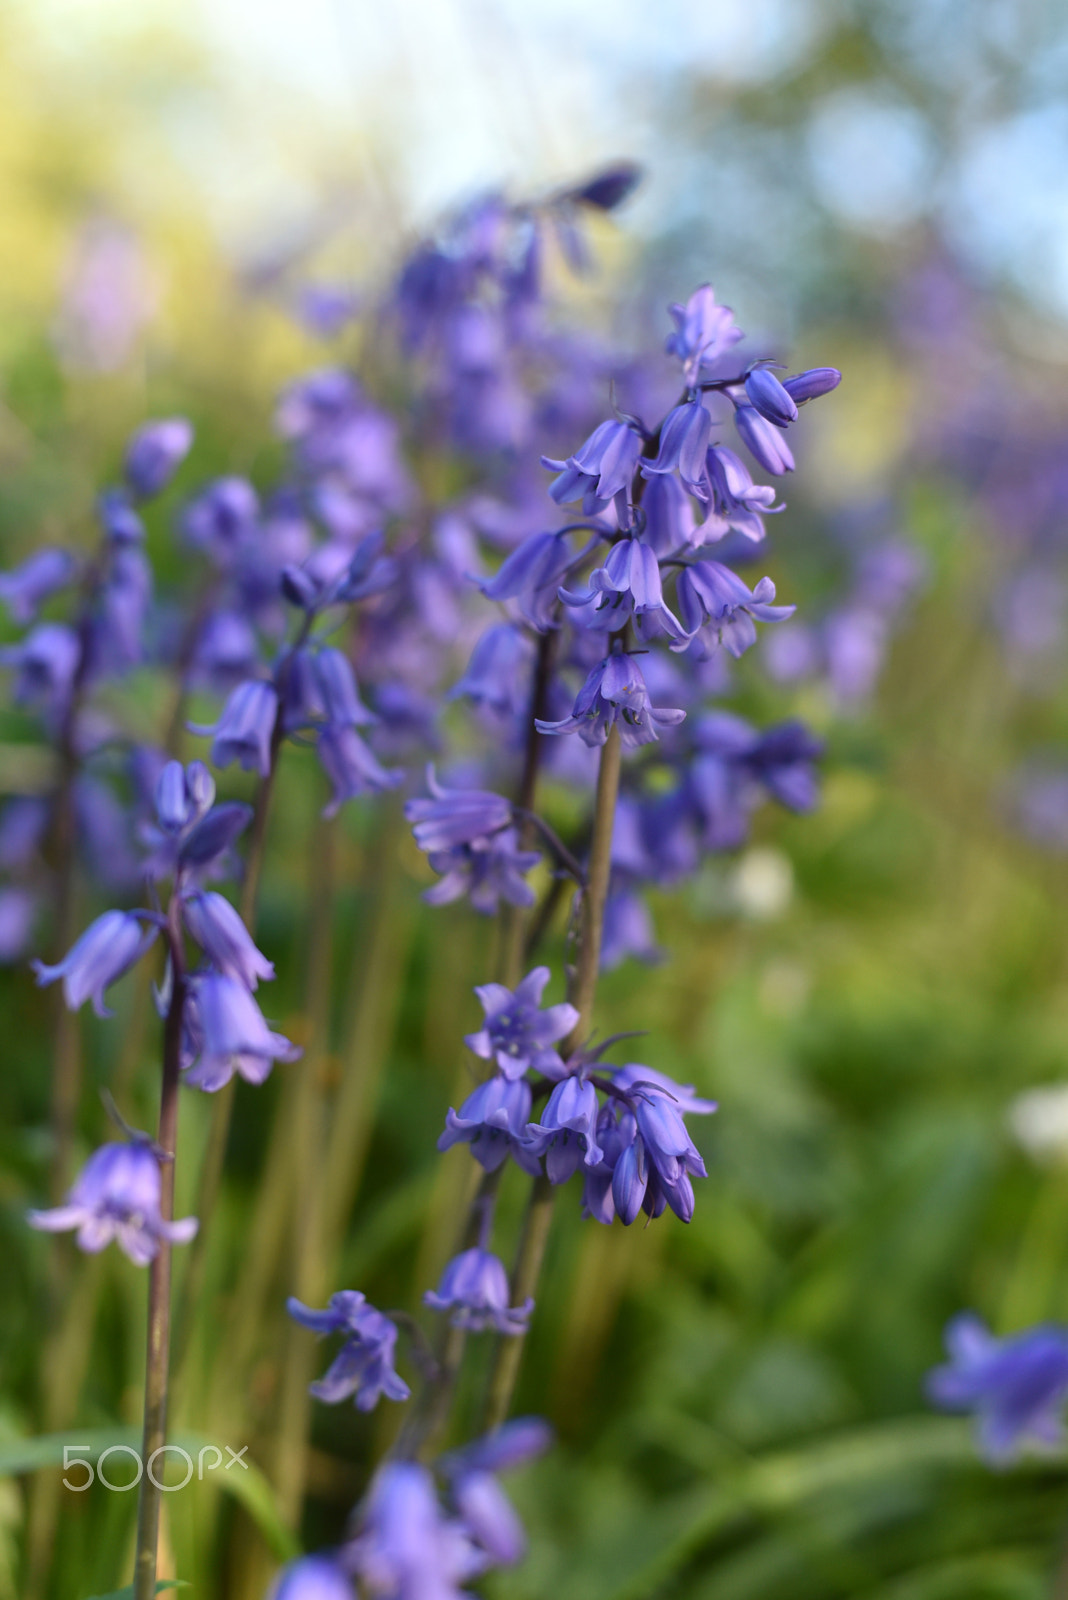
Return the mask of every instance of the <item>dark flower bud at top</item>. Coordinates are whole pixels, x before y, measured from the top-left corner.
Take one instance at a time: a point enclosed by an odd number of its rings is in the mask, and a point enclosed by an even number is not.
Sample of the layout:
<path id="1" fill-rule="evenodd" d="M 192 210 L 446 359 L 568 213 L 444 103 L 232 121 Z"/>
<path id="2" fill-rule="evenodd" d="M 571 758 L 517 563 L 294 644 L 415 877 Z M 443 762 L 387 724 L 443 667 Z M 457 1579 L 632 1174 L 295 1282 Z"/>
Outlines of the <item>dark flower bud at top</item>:
<path id="1" fill-rule="evenodd" d="M 125 464 L 125 476 L 132 490 L 141 498 L 149 498 L 161 492 L 186 456 L 193 442 L 193 427 L 186 418 L 175 417 L 146 424 L 133 435 L 127 448 Z"/>
<path id="2" fill-rule="evenodd" d="M 746 393 L 752 404 L 763 417 L 777 427 L 784 428 L 797 417 L 797 406 L 792 396 L 774 374 L 766 368 L 758 367 L 748 374 L 745 384 Z"/>
<path id="3" fill-rule="evenodd" d="M 598 174 L 584 184 L 570 191 L 566 198 L 605 211 L 611 211 L 623 203 L 641 182 L 644 170 L 635 162 L 621 161 Z"/>
<path id="4" fill-rule="evenodd" d="M 809 370 L 783 381 L 783 387 L 791 396 L 797 405 L 830 392 L 837 387 L 841 380 L 841 371 L 832 367 L 808 369 Z"/>
<path id="5" fill-rule="evenodd" d="M 281 578 L 281 586 L 283 594 L 291 603 L 306 610 L 313 610 L 320 596 L 320 589 L 314 578 L 303 568 L 288 564 L 283 570 Z"/>
<path id="6" fill-rule="evenodd" d="M 188 867 L 200 867 L 213 860 L 229 848 L 248 825 L 253 815 L 252 807 L 242 802 L 228 802 L 213 809 L 192 828 L 182 844 L 179 856 L 180 865 Z"/>

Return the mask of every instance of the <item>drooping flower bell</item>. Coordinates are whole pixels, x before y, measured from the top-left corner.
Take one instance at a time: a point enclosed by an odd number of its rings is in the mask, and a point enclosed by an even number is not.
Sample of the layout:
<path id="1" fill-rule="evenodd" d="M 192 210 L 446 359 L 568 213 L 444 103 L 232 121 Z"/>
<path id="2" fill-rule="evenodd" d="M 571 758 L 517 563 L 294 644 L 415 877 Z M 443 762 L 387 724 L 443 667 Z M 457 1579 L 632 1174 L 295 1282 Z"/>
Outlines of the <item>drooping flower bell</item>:
<path id="1" fill-rule="evenodd" d="M 1047 1449 L 1061 1446 L 1064 1439 L 1063 1408 L 1068 1395 L 1068 1328 L 1044 1324 L 1003 1340 L 995 1338 L 975 1313 L 963 1313 L 950 1321 L 944 1334 L 950 1363 L 932 1370 L 927 1381 L 928 1397 L 941 1409 L 970 1411 L 976 1416 L 981 1451 L 995 1464 L 1004 1464 L 1018 1454 L 1029 1441 Z"/>
<path id="2" fill-rule="evenodd" d="M 321 1334 L 344 1333 L 347 1339 L 324 1377 L 308 1386 L 314 1397 L 332 1405 L 352 1396 L 357 1409 L 368 1411 L 374 1408 L 381 1396 L 400 1402 L 409 1398 L 409 1387 L 394 1369 L 394 1354 L 397 1337 L 396 1324 L 369 1303 L 360 1291 L 340 1291 L 332 1295 L 327 1309 L 317 1312 L 294 1297 L 287 1299 L 287 1311 L 294 1320 Z"/>
<path id="3" fill-rule="evenodd" d="M 89 926 L 59 963 L 50 965 L 35 959 L 33 966 L 38 986 L 45 986 L 62 979 L 65 1004 L 73 1011 L 90 999 L 97 1016 L 108 1017 L 113 1014 L 104 1003 L 104 992 L 137 962 L 157 938 L 158 928 L 151 922 L 146 923 L 142 915 L 112 909 L 99 917 Z"/>
<path id="4" fill-rule="evenodd" d="M 649 703 L 648 692 L 640 666 L 633 655 L 618 652 L 606 658 L 591 671 L 577 696 L 570 716 L 554 723 L 538 719 L 536 725 L 542 734 L 557 735 L 577 731 L 585 744 L 592 747 L 604 744 L 612 727 L 618 724 L 623 749 L 632 749 L 658 739 L 657 727 L 675 726 L 684 719 L 685 710 L 653 707 Z"/>
<path id="5" fill-rule="evenodd" d="M 243 770 L 254 770 L 263 778 L 270 772 L 272 736 L 278 711 L 278 694 L 273 684 L 258 679 L 241 683 L 229 697 L 217 722 L 211 725 L 188 724 L 192 732 L 212 736 L 211 758 L 216 767 L 224 768 L 236 760 Z"/>
<path id="6" fill-rule="evenodd" d="M 261 1084 L 268 1077 L 275 1061 L 294 1062 L 303 1051 L 269 1028 L 256 1002 L 242 981 L 222 973 L 210 972 L 192 979 L 185 1009 L 191 1052 L 184 1075 L 186 1083 L 212 1093 L 223 1087 L 235 1072 L 252 1084 Z"/>
<path id="7" fill-rule="evenodd" d="M 478 1086 L 462 1105 L 459 1112 L 450 1107 L 446 1119 L 446 1126 L 437 1143 L 438 1150 L 443 1152 L 457 1143 L 467 1143 L 475 1160 L 487 1171 L 495 1171 L 510 1155 L 519 1167 L 534 1177 L 541 1171 L 539 1158 L 526 1146 L 526 1129 L 531 1113 L 532 1095 L 530 1086 L 523 1077 L 511 1080 L 498 1073 Z"/>
<path id="8" fill-rule="evenodd" d="M 92 1154 L 73 1186 L 63 1206 L 27 1213 L 31 1226 L 48 1231 L 78 1230 L 76 1242 L 83 1251 L 97 1253 L 113 1240 L 136 1265 L 145 1265 L 155 1257 L 162 1239 L 178 1245 L 189 1241 L 197 1231 L 197 1218 L 191 1217 L 170 1223 L 160 1216 L 160 1156 L 146 1136 L 104 1145 Z"/>
<path id="9" fill-rule="evenodd" d="M 680 619 L 686 632 L 686 638 L 670 647 L 675 650 L 687 648 L 697 637 L 706 657 L 721 647 L 737 659 L 755 643 L 757 638 L 756 621 L 771 623 L 784 621 L 795 613 L 796 606 L 774 606 L 775 586 L 770 578 L 762 578 L 752 591 L 731 569 L 716 561 L 700 561 L 685 567 L 679 574 L 676 593 Z"/>
<path id="10" fill-rule="evenodd" d="M 462 1252 L 447 1264 L 436 1292 L 427 1290 L 423 1297 L 425 1304 L 438 1311 L 452 1311 L 453 1325 L 474 1333 L 491 1327 L 499 1333 L 512 1335 L 524 1333 L 535 1304 L 530 1297 L 521 1306 L 511 1307 L 508 1279 L 503 1263 L 489 1251 L 475 1247 Z"/>

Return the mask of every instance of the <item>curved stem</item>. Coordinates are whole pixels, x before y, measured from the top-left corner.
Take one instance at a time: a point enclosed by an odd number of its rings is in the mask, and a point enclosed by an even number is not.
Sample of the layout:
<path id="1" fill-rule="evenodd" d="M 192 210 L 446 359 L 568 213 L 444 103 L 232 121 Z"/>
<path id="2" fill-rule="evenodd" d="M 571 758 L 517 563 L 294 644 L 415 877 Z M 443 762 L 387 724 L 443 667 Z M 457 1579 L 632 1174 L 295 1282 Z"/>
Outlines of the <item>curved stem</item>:
<path id="1" fill-rule="evenodd" d="M 153 1457 L 166 1441 L 170 1323 L 171 1243 L 161 1236 L 149 1271 L 149 1294 L 143 1436 L 141 1458 L 144 1469 L 140 1484 L 134 1572 L 134 1600 L 152 1600 L 155 1590 L 161 1489 Z M 157 1142 L 164 1156 L 160 1171 L 160 1216 L 165 1223 L 174 1220 L 174 1163 L 177 1135 L 182 1025 L 186 988 L 177 897 L 172 899 L 169 921 L 169 937 L 173 974 L 173 988 L 164 1031 L 162 1080 Z"/>

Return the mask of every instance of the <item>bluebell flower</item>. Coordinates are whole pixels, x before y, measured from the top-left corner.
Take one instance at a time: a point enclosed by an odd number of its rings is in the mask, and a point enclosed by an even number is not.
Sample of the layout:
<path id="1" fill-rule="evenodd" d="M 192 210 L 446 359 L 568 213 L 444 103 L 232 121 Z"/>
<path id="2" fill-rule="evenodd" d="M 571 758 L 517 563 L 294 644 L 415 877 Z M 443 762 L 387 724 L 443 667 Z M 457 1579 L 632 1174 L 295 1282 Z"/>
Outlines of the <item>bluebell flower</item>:
<path id="1" fill-rule="evenodd" d="M 582 1205 L 582 1216 L 593 1218 L 604 1225 L 611 1225 L 616 1215 L 613 1187 L 615 1169 L 624 1150 L 635 1138 L 636 1124 L 633 1115 L 622 1100 L 610 1098 L 601 1106 L 597 1124 L 597 1139 L 602 1152 L 600 1161 L 585 1170 Z"/>
<path id="2" fill-rule="evenodd" d="M 276 672 L 277 685 L 281 700 L 282 728 L 287 736 L 323 723 L 325 712 L 314 652 L 307 647 L 293 650 L 285 657 L 280 670 Z"/>
<path id="3" fill-rule="evenodd" d="M 670 411 L 662 424 L 658 454 L 655 460 L 641 462 L 641 473 L 646 478 L 677 474 L 687 492 L 701 500 L 708 499 L 705 461 L 712 425 L 711 415 L 699 398 L 677 406 Z"/>
<path id="4" fill-rule="evenodd" d="M 1028 1441 L 1049 1448 L 1063 1444 L 1064 1428 L 1061 1413 L 1068 1391 L 1068 1329 L 1047 1323 L 1005 1339 L 996 1339 L 974 1313 L 964 1313 L 949 1321 L 944 1338 L 951 1363 L 933 1370 L 927 1378 L 927 1396 L 942 1409 L 972 1411 L 977 1419 L 981 1451 L 995 1464 L 1004 1464 L 1017 1455 Z"/>
<path id="5" fill-rule="evenodd" d="M 198 820 L 212 807 L 215 795 L 215 783 L 204 763 L 193 763 L 188 770 L 177 759 L 166 762 L 160 773 L 155 790 L 155 804 L 159 825 L 165 832 L 177 834 Z"/>
<path id="6" fill-rule="evenodd" d="M 521 1306 L 509 1307 L 510 1294 L 507 1274 L 502 1262 L 489 1251 L 477 1247 L 466 1250 L 451 1260 L 445 1268 L 437 1291 L 425 1291 L 423 1302 L 437 1311 L 452 1311 L 453 1325 L 475 1333 L 490 1328 L 507 1335 L 524 1333 L 535 1303 L 529 1297 Z"/>
<path id="7" fill-rule="evenodd" d="M 16 673 L 12 696 L 16 703 L 38 709 L 51 718 L 58 719 L 66 709 L 81 657 L 81 649 L 76 631 L 64 624 L 45 622 L 37 625 L 17 644 L 0 648 L 0 665 L 14 668 Z"/>
<path id="8" fill-rule="evenodd" d="M 202 891 L 182 898 L 182 918 L 189 933 L 218 972 L 237 979 L 250 990 L 255 990 L 260 979 L 271 981 L 275 975 L 273 964 L 258 950 L 235 907 L 222 894 Z"/>
<path id="9" fill-rule="evenodd" d="M 605 659 L 591 671 L 576 698 L 571 716 L 553 723 L 537 718 L 537 729 L 544 734 L 557 735 L 577 731 L 584 742 L 591 747 L 605 744 L 610 728 L 618 724 L 623 748 L 630 749 L 657 740 L 657 726 L 676 726 L 686 714 L 682 709 L 657 708 L 650 705 L 645 681 L 637 660 L 627 653 L 615 653 Z"/>
<path id="10" fill-rule="evenodd" d="M 585 516 L 593 516 L 603 511 L 619 496 L 620 523 L 625 523 L 631 483 L 642 449 L 642 437 L 628 422 L 609 420 L 602 423 L 574 454 L 563 462 L 542 456 L 542 464 L 560 474 L 549 488 L 550 496 L 560 505 L 581 500 Z"/>
<path id="11" fill-rule="evenodd" d="M 500 898 L 519 906 L 533 905 L 534 893 L 523 878 L 540 860 L 539 852 L 519 851 L 510 802 L 492 792 L 476 790 L 448 790 L 438 784 L 432 769 L 427 771 L 432 800 L 413 799 L 405 804 L 405 815 L 413 824 L 413 833 L 418 847 L 426 852 L 433 870 L 442 874 L 442 881 L 423 894 L 428 904 L 441 905 L 468 894 L 475 909 L 488 914 L 495 911 Z"/>
<path id="12" fill-rule="evenodd" d="M 129 546 L 113 551 L 105 579 L 98 592 L 96 614 L 92 620 L 90 658 L 94 672 L 121 672 L 143 661 L 145 653 L 143 635 L 153 588 L 152 568 L 140 548 Z"/>
<path id="13" fill-rule="evenodd" d="M 442 1471 L 451 1478 L 466 1472 L 500 1472 L 514 1469 L 544 1453 L 553 1442 L 553 1429 L 544 1419 L 533 1415 L 510 1419 L 493 1431 L 443 1456 L 439 1464 Z"/>
<path id="14" fill-rule="evenodd" d="M 561 1077 L 566 1069 L 553 1044 L 567 1036 L 579 1020 L 578 1011 L 566 1001 L 540 1010 L 541 996 L 551 976 L 549 967 L 542 966 L 532 970 L 512 992 L 499 982 L 474 988 L 486 1016 L 481 1031 L 465 1036 L 466 1045 L 480 1058 L 494 1061 L 499 1072 L 507 1079 L 517 1079 L 530 1069 L 553 1078 Z"/>
<path id="15" fill-rule="evenodd" d="M 612 1081 L 616 1088 L 628 1093 L 637 1085 L 647 1085 L 669 1096 L 679 1114 L 712 1114 L 718 1110 L 718 1103 L 696 1094 L 694 1086 L 680 1084 L 667 1075 L 644 1064 L 631 1063 L 617 1069 L 612 1073 Z"/>
<path id="16" fill-rule="evenodd" d="M 447 789 L 437 781 L 434 769 L 429 767 L 426 782 L 433 798 L 409 800 L 405 805 L 405 816 L 413 825 L 413 835 L 419 848 L 427 852 L 441 851 L 472 843 L 507 828 L 512 823 L 512 806 L 505 798 L 492 792 L 473 789 Z"/>
<path id="17" fill-rule="evenodd" d="M 97 499 L 95 510 L 98 523 L 110 544 L 116 548 L 143 545 L 145 538 L 145 528 L 140 514 L 136 511 L 126 490 L 111 488 L 101 492 Z"/>
<path id="18" fill-rule="evenodd" d="M 291 1562 L 283 1569 L 267 1600 L 356 1600 L 355 1591 L 350 1580 L 338 1562 L 322 1553 L 302 1556 Z"/>
<path id="19" fill-rule="evenodd" d="M 661 559 L 669 557 L 684 548 L 704 542 L 705 533 L 698 534 L 698 527 L 692 501 L 677 477 L 667 474 L 652 477 L 648 482 L 641 502 L 644 524 L 641 536 L 643 542 Z"/>
<path id="20" fill-rule="evenodd" d="M 353 1396 L 356 1407 L 365 1412 L 374 1408 L 381 1396 L 400 1402 L 409 1398 L 410 1389 L 394 1370 L 397 1328 L 389 1318 L 366 1302 L 365 1296 L 357 1291 L 341 1291 L 332 1295 L 327 1309 L 320 1312 L 308 1307 L 294 1297 L 287 1299 L 287 1312 L 293 1319 L 321 1334 L 344 1333 L 345 1342 L 324 1377 L 309 1386 L 309 1393 L 332 1405 Z"/>
<path id="21" fill-rule="evenodd" d="M 698 380 L 702 365 L 711 366 L 744 337 L 734 323 L 733 313 L 730 308 L 716 303 L 714 291 L 710 285 L 703 285 L 692 293 L 685 306 L 673 303 L 669 309 L 676 326 L 666 342 L 666 350 L 683 361 L 685 382 L 692 387 Z"/>
<path id="22" fill-rule="evenodd" d="M 73 580 L 77 570 L 76 562 L 69 552 L 56 548 L 47 548 L 34 553 L 12 571 L 0 573 L 0 596 L 12 620 L 22 626 L 34 619 L 41 605 Z"/>
<path id="23" fill-rule="evenodd" d="M 315 662 L 324 716 L 330 725 L 337 728 L 364 726 L 374 724 L 377 718 L 361 701 L 350 660 L 340 651 L 331 647 L 323 647 L 316 653 Z"/>
<path id="24" fill-rule="evenodd" d="M 232 563 L 239 550 L 255 533 L 259 517 L 259 500 L 251 484 L 241 477 L 224 477 L 207 486 L 187 507 L 183 516 L 183 530 L 190 543 L 205 550 L 219 566 L 227 566 Z"/>
<path id="25" fill-rule="evenodd" d="M 103 993 L 138 961 L 156 939 L 158 930 L 154 923 L 145 924 L 141 914 L 112 910 L 99 917 L 86 929 L 59 964 L 48 965 L 37 959 L 33 963 L 37 984 L 44 987 L 62 978 L 65 1003 L 70 1010 L 78 1010 L 86 1000 L 91 999 L 95 1013 L 102 1018 L 114 1014 L 104 1005 Z"/>
<path id="26" fill-rule="evenodd" d="M 745 390 L 750 403 L 765 420 L 782 429 L 795 420 L 798 414 L 797 405 L 792 395 L 767 367 L 757 367 L 750 371 L 745 380 Z"/>
<path id="27" fill-rule="evenodd" d="M 487 598 L 500 602 L 515 598 L 520 614 L 529 625 L 542 633 L 552 626 L 557 603 L 558 582 L 572 559 L 567 537 L 559 533 L 542 532 L 531 535 L 512 551 L 492 578 L 479 581 L 478 587 Z"/>
<path id="28" fill-rule="evenodd" d="M 324 817 L 333 817 L 345 802 L 367 793 L 382 792 L 396 786 L 402 780 L 402 774 L 382 767 L 371 750 L 353 727 L 330 724 L 320 731 L 316 745 L 318 757 L 333 788 L 333 796 L 323 810 Z"/>
<path id="29" fill-rule="evenodd" d="M 531 664 L 533 657 L 531 642 L 517 626 L 506 623 L 490 627 L 477 641 L 465 672 L 450 692 L 450 698 L 467 697 L 480 709 L 487 711 L 502 722 L 512 723 L 525 713 L 530 698 Z"/>
<path id="30" fill-rule="evenodd" d="M 600 1107 L 594 1086 L 581 1076 L 573 1074 L 555 1085 L 540 1122 L 528 1124 L 528 1146 L 532 1154 L 545 1157 L 547 1175 L 552 1184 L 566 1182 L 581 1164 L 593 1168 L 603 1157 L 603 1151 L 597 1140 L 597 1126 Z"/>
<path id="31" fill-rule="evenodd" d="M 734 419 L 737 430 L 743 442 L 764 469 L 776 475 L 782 475 L 795 469 L 794 457 L 781 431 L 752 406 L 744 405 L 736 409 Z"/>
<path id="32" fill-rule="evenodd" d="M 470 1600 L 458 1585 L 486 1568 L 487 1562 L 475 1548 L 461 1525 L 446 1518 L 440 1508 L 431 1471 L 415 1461 L 388 1461 L 377 1472 L 361 1512 L 355 1539 L 346 1546 L 345 1557 L 357 1574 L 366 1593 L 388 1600 Z"/>
<path id="33" fill-rule="evenodd" d="M 711 560 L 692 563 L 680 572 L 677 583 L 677 606 L 686 637 L 671 648 L 684 650 L 697 636 L 707 656 L 721 647 L 737 659 L 757 641 L 756 621 L 773 623 L 786 620 L 796 612 L 796 606 L 774 606 L 775 586 L 770 578 L 762 578 L 752 592 L 738 575 L 723 564 Z"/>
<path id="34" fill-rule="evenodd" d="M 774 505 L 775 491 L 769 486 L 755 484 L 748 470 L 738 456 L 726 447 L 718 445 L 710 448 L 706 457 L 712 494 L 712 511 L 700 530 L 705 539 L 719 539 L 731 528 L 754 542 L 760 542 L 766 537 L 762 517 L 785 509 Z"/>
<path id="35" fill-rule="evenodd" d="M 186 418 L 174 417 L 147 423 L 137 430 L 128 443 L 124 466 L 126 479 L 134 493 L 143 499 L 155 496 L 165 488 L 190 450 L 193 440 L 193 427 Z"/>
<path id="36" fill-rule="evenodd" d="M 487 915 L 496 914 L 500 900 L 524 908 L 532 906 L 535 900 L 534 890 L 525 882 L 525 876 L 541 859 L 539 852 L 519 850 L 517 830 L 513 826 L 494 835 L 448 851 L 434 852 L 429 855 L 429 864 L 441 877 L 440 882 L 424 892 L 423 898 L 428 904 L 440 906 L 467 895 L 474 910 Z"/>
<path id="37" fill-rule="evenodd" d="M 612 546 L 602 566 L 591 572 L 588 590 L 582 594 L 560 589 L 560 599 L 576 613 L 588 608 L 576 621 L 591 630 L 618 631 L 632 618 L 636 618 L 639 636 L 663 633 L 677 641 L 685 641 L 684 630 L 664 602 L 658 559 L 651 547 L 638 538 L 622 538 Z"/>
<path id="38" fill-rule="evenodd" d="M 526 1549 L 525 1535 L 515 1511 L 497 1481 L 495 1474 L 519 1466 L 545 1451 L 552 1440 L 552 1430 L 541 1418 L 529 1417 L 513 1419 L 485 1437 L 446 1455 L 438 1465 L 449 1481 L 450 1498 L 467 1532 L 494 1563 L 508 1565 L 521 1559 Z"/>
<path id="39" fill-rule="evenodd" d="M 251 680 L 239 685 L 228 698 L 217 722 L 212 725 L 187 724 L 192 732 L 213 736 L 211 759 L 216 766 L 225 767 L 236 760 L 243 770 L 255 770 L 263 778 L 270 772 L 271 745 L 279 703 L 277 691 L 272 684 L 259 680 Z"/>
<path id="40" fill-rule="evenodd" d="M 384 552 L 384 538 L 380 530 L 374 530 L 360 541 L 343 571 L 334 581 L 329 591 L 329 598 L 334 602 L 353 603 L 384 592 L 396 583 L 400 575 L 400 565 L 397 559 Z"/>
<path id="41" fill-rule="evenodd" d="M 703 844 L 711 850 L 732 849 L 745 840 L 750 812 L 767 793 L 795 812 L 811 810 L 818 800 L 818 778 L 814 764 L 823 747 L 800 722 L 790 721 L 773 727 L 762 734 L 743 719 L 725 712 L 704 715 L 694 726 L 694 738 L 698 751 L 687 773 L 687 787 L 703 829 Z"/>
<path id="42" fill-rule="evenodd" d="M 612 971 L 630 957 L 653 965 L 664 959 L 664 951 L 657 945 L 651 915 L 645 902 L 632 887 L 615 887 L 608 895 L 605 906 L 600 962 L 601 971 Z"/>
<path id="43" fill-rule="evenodd" d="M 835 389 L 841 381 L 841 371 L 832 367 L 809 369 L 784 381 L 783 386 L 798 407 L 810 400 L 821 396 Z"/>
<path id="44" fill-rule="evenodd" d="M 212 1093 L 223 1087 L 235 1072 L 252 1084 L 264 1083 L 276 1059 L 291 1063 L 303 1053 L 287 1039 L 269 1028 L 255 1000 L 242 982 L 226 974 L 211 972 L 193 978 L 185 1007 L 188 1035 L 187 1058 L 183 1063 L 186 1083 Z"/>
<path id="45" fill-rule="evenodd" d="M 216 866 L 251 821 L 253 814 L 252 807 L 242 802 L 227 802 L 213 808 L 185 831 L 177 842 L 175 857 L 178 867 L 197 871 Z"/>
<path id="46" fill-rule="evenodd" d="M 495 1171 L 511 1155 L 518 1166 L 533 1177 L 541 1171 L 539 1159 L 528 1150 L 526 1143 L 526 1128 L 531 1113 L 532 1097 L 530 1086 L 523 1078 L 512 1080 L 498 1074 L 479 1085 L 465 1101 L 458 1113 L 450 1106 L 446 1119 L 446 1127 L 437 1142 L 437 1149 L 443 1152 L 459 1142 L 467 1143 L 475 1160 L 487 1171 Z"/>
<path id="47" fill-rule="evenodd" d="M 222 693 L 228 693 L 241 681 L 248 678 L 256 670 L 259 654 L 255 630 L 247 617 L 234 610 L 224 608 L 214 612 L 207 618 L 197 639 L 191 664 L 190 681 Z"/>
<path id="48" fill-rule="evenodd" d="M 140 1137 L 127 1142 L 106 1144 L 93 1153 L 72 1187 L 65 1203 L 57 1208 L 27 1213 L 31 1226 L 48 1231 L 78 1230 L 76 1243 L 84 1252 L 97 1253 L 113 1240 L 136 1265 L 145 1265 L 156 1256 L 161 1239 L 176 1244 L 188 1242 L 197 1231 L 197 1219 L 193 1217 L 166 1223 L 160 1215 L 160 1158 L 149 1139 Z"/>

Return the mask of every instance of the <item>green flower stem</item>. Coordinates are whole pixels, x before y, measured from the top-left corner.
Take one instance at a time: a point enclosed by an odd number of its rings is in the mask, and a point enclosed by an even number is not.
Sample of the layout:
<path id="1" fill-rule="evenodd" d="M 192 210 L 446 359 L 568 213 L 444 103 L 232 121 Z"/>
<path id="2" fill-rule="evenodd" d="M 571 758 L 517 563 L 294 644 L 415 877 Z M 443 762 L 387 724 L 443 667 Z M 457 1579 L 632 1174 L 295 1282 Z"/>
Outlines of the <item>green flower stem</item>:
<path id="1" fill-rule="evenodd" d="M 159 1470 L 149 1471 L 153 1456 L 166 1441 L 170 1328 L 171 1244 L 161 1237 L 156 1255 L 150 1265 L 143 1439 L 141 1457 L 145 1469 L 140 1482 L 134 1572 L 134 1600 L 151 1600 L 155 1593 L 160 1503 Z M 157 1141 L 163 1156 L 161 1167 L 160 1216 L 167 1223 L 174 1219 L 174 1165 L 177 1137 L 183 1012 L 186 994 L 182 936 L 176 899 L 169 913 L 169 941 L 172 966 L 172 992 L 164 1029 L 162 1081 Z"/>

